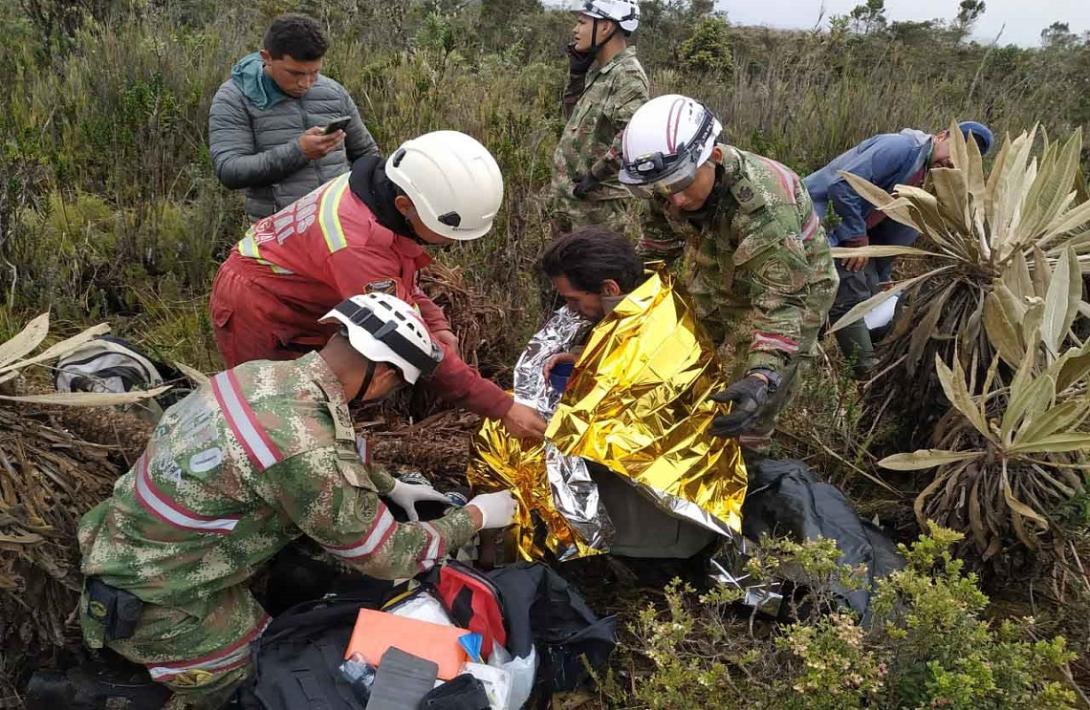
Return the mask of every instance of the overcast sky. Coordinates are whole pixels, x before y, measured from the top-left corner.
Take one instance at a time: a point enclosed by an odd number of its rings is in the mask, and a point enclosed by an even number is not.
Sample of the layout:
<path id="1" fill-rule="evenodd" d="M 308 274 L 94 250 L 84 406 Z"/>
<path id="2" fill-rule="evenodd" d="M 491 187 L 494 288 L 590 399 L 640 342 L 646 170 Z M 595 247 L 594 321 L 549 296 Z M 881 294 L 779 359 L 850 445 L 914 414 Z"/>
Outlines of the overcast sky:
<path id="1" fill-rule="evenodd" d="M 1073 32 L 1080 33 L 1090 29 L 1090 0 L 985 0 L 987 9 L 975 27 L 974 37 L 983 42 L 992 42 L 1002 28 L 1001 44 L 1039 45 L 1040 31 L 1056 21 L 1068 22 Z M 717 0 L 718 9 L 726 11 L 731 22 L 737 24 L 800 28 L 813 27 L 825 8 L 825 18 L 832 14 L 845 14 L 864 0 Z M 886 0 L 886 13 L 890 20 L 924 20 L 936 18 L 949 19 L 956 15 L 959 0 Z"/>

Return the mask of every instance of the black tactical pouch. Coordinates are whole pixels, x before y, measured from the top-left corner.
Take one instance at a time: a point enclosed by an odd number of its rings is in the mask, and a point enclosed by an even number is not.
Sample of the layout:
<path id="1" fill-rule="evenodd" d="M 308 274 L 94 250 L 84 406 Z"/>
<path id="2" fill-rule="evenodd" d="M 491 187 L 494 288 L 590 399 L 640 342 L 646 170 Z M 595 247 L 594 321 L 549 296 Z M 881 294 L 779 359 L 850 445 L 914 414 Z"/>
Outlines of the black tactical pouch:
<path id="1" fill-rule="evenodd" d="M 87 591 L 88 599 L 87 612 L 90 617 L 103 624 L 105 641 L 122 640 L 132 636 L 140 619 L 144 604 L 142 600 L 129 592 L 109 585 L 96 578 L 88 578 L 87 583 Z"/>
<path id="2" fill-rule="evenodd" d="M 423 698 L 419 706 L 419 710 L 489 710 L 491 705 L 484 686 L 480 680 L 467 673 L 463 673 L 450 681 L 436 687 Z"/>

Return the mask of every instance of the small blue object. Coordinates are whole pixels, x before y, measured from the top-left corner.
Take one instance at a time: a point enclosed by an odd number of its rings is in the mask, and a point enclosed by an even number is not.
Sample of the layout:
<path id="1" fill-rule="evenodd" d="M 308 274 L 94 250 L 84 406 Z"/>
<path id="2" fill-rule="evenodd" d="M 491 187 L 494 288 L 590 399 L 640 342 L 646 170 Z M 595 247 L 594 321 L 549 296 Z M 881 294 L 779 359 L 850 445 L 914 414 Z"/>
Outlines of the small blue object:
<path id="1" fill-rule="evenodd" d="M 481 650 L 483 642 L 483 638 L 481 634 L 474 632 L 470 632 L 460 637 L 459 642 L 464 649 L 471 660 L 476 663 L 483 663 L 481 656 Z"/>
<path id="2" fill-rule="evenodd" d="M 423 473 L 416 471 L 411 471 L 397 475 L 397 480 L 407 484 L 416 485 L 421 485 L 430 486 L 431 483 Z"/>
<path id="3" fill-rule="evenodd" d="M 573 371 L 574 364 L 565 362 L 556 364 L 550 372 L 549 379 L 550 386 L 555 390 L 559 392 L 563 392 Z"/>

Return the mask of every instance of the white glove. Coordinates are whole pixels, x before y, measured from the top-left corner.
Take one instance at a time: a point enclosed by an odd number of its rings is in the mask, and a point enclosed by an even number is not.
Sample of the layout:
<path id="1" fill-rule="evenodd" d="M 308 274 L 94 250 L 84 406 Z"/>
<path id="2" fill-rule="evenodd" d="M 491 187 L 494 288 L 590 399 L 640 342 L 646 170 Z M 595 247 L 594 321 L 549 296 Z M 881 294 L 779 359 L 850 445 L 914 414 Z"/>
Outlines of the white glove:
<path id="1" fill-rule="evenodd" d="M 480 529 L 488 529 L 503 528 L 513 523 L 516 506 L 516 501 L 509 489 L 504 491 L 478 495 L 469 501 L 468 505 L 477 507 L 482 516 L 482 524 Z"/>
<path id="2" fill-rule="evenodd" d="M 443 494 L 434 490 L 431 486 L 418 484 L 408 484 L 395 479 L 395 486 L 386 496 L 404 510 L 410 521 L 416 522 L 420 519 L 415 509 L 415 503 L 422 501 L 438 501 L 449 505 L 451 501 Z"/>

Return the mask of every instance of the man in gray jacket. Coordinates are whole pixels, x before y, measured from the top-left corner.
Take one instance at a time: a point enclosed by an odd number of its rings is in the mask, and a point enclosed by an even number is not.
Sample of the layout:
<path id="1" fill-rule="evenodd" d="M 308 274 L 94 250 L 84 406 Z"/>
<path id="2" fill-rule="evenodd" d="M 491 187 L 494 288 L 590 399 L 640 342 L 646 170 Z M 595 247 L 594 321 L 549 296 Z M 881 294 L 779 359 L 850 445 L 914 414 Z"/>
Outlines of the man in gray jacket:
<path id="1" fill-rule="evenodd" d="M 349 169 L 352 162 L 365 155 L 379 155 L 379 149 L 361 119 L 357 109 L 346 89 L 335 81 L 319 73 L 328 42 L 315 20 L 301 15 L 285 15 L 275 19 L 264 36 L 264 48 L 241 59 L 232 70 L 231 77 L 219 87 L 211 105 L 209 119 L 210 152 L 216 176 L 229 189 L 246 189 L 245 210 L 252 221 L 271 215 Z M 326 127 L 337 118 L 349 119 L 343 129 L 326 133 Z"/>

